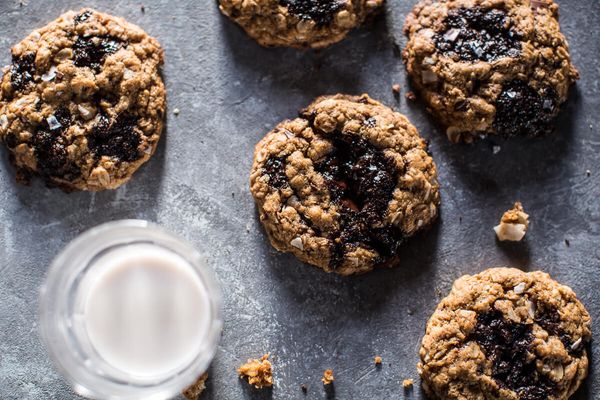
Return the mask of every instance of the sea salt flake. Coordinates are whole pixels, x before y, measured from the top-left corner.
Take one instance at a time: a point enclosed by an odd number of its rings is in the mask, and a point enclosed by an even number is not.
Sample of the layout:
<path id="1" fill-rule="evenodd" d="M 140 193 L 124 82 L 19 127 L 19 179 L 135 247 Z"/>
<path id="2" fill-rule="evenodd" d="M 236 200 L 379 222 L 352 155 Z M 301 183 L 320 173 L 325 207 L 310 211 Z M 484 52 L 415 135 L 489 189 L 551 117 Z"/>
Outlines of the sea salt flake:
<path id="1" fill-rule="evenodd" d="M 448 41 L 453 42 L 457 39 L 460 33 L 461 32 L 457 29 L 454 28 L 449 30 L 444 34 L 444 39 Z"/>
<path id="2" fill-rule="evenodd" d="M 52 115 L 47 118 L 47 122 L 50 129 L 51 130 L 60 129 L 62 126 L 59 121 L 58 121 L 54 115 Z"/>
<path id="3" fill-rule="evenodd" d="M 526 284 L 522 282 L 520 283 L 514 287 L 514 291 L 516 294 L 520 294 L 524 293 Z"/>
<path id="4" fill-rule="evenodd" d="M 57 70 L 55 66 L 52 66 L 47 73 L 43 74 L 41 78 L 43 81 L 48 82 L 53 80 L 56 76 L 56 72 Z"/>
<path id="5" fill-rule="evenodd" d="M 301 237 L 297 237 L 292 240 L 291 240 L 290 244 L 295 247 L 301 250 L 304 250 L 303 243 Z"/>

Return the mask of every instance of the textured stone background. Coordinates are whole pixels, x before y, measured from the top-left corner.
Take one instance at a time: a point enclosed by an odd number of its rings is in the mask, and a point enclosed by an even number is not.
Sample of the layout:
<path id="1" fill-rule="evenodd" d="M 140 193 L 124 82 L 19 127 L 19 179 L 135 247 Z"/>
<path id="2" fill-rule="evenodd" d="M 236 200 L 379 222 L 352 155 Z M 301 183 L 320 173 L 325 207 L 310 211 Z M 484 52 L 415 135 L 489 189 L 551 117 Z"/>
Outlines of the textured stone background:
<path id="1" fill-rule="evenodd" d="M 419 102 L 395 101 L 390 86 L 398 81 L 406 93 L 405 73 L 392 43 L 405 44 L 401 32 L 402 20 L 415 1 L 389 0 L 386 16 L 378 19 L 372 29 L 354 32 L 347 40 L 324 51 L 303 53 L 284 49 L 262 49 L 220 14 L 211 0 L 144 0 L 145 14 L 140 11 L 141 0 L 100 1 L 30 0 L 23 7 L 15 0 L 0 0 L 0 65 L 9 64 L 11 45 L 66 10 L 87 5 L 128 18 L 158 38 L 166 50 L 165 80 L 167 85 L 170 111 L 166 130 L 156 155 L 127 186 L 111 192 L 65 194 L 36 182 L 31 188 L 16 185 L 4 151 L 0 152 L 0 399 L 76 399 L 66 384 L 53 370 L 36 335 L 37 293 L 49 262 L 64 245 L 84 230 L 106 221 L 123 218 L 140 218 L 154 221 L 187 239 L 209 256 L 224 290 L 225 328 L 204 399 L 327 399 L 319 378 L 326 367 L 335 369 L 335 399 L 425 399 L 419 387 L 405 394 L 399 384 L 405 378 L 415 378 L 419 343 L 428 316 L 456 277 L 495 265 L 510 265 L 529 270 L 541 268 L 576 290 L 596 321 L 600 318 L 600 170 L 598 154 L 600 150 L 600 87 L 598 27 L 600 23 L 599 0 L 562 0 L 561 22 L 582 77 L 561 116 L 558 133 L 538 140 L 483 141 L 473 145 L 451 145 L 435 127 Z M 271 249 L 259 225 L 247 182 L 253 145 L 280 120 L 292 116 L 318 95 L 337 92 L 367 93 L 408 115 L 430 143 L 439 169 L 443 203 L 441 218 L 432 230 L 404 246 L 402 267 L 345 279 L 326 274 Z M 504 211 L 520 198 L 533 221 L 525 243 L 508 245 L 496 243 L 492 227 Z M 234 371 L 240 362 L 268 351 L 275 356 L 275 388 L 271 391 L 255 391 L 239 380 Z M 600 398 L 600 355 L 597 345 L 592 344 L 594 367 L 577 400 Z M 371 361 L 376 354 L 383 356 L 384 366 L 377 371 Z M 303 382 L 310 386 L 305 398 L 299 388 Z M 498 154 L 492 155 L 493 143 L 502 146 Z M 178 118 L 171 113 L 175 107 L 182 111 Z"/>

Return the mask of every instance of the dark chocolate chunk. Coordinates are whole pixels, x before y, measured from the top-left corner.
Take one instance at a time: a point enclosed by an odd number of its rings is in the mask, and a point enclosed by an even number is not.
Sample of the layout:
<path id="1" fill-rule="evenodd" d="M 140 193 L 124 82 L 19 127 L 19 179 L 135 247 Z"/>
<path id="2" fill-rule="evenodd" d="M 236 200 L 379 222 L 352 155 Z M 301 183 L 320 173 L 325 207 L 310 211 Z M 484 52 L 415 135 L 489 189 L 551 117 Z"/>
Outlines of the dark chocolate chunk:
<path id="1" fill-rule="evenodd" d="M 445 55 L 455 57 L 462 61 L 483 61 L 490 62 L 506 57 L 517 57 L 521 51 L 520 35 L 512 29 L 510 19 L 502 9 L 487 9 L 480 7 L 473 8 L 462 8 L 450 10 L 445 20 L 445 30 L 436 34 L 434 38 L 437 49 Z"/>
<path id="2" fill-rule="evenodd" d="M 88 20 L 92 13 L 90 10 L 87 10 L 82 13 L 75 16 L 74 21 L 74 22 L 76 25 L 85 21 Z"/>
<path id="3" fill-rule="evenodd" d="M 20 91 L 24 89 L 28 83 L 32 82 L 34 77 L 36 67 L 35 66 L 36 53 L 30 52 L 18 57 L 12 56 L 12 63 L 10 68 L 11 78 L 11 86 L 16 91 Z"/>
<path id="4" fill-rule="evenodd" d="M 44 176 L 55 176 L 60 177 L 70 175 L 74 176 L 79 174 L 79 169 L 68 160 L 65 141 L 62 135 L 69 127 L 71 123 L 71 115 L 69 111 L 66 107 L 61 107 L 54 111 L 53 115 L 43 120 L 42 124 L 32 136 L 32 145 L 37 162 L 37 169 L 40 174 Z M 55 119 L 53 123 L 49 124 L 47 119 Z"/>
<path id="5" fill-rule="evenodd" d="M 504 84 L 503 88 L 495 103 L 496 109 L 495 119 L 493 124 L 498 133 L 505 136 L 523 135 L 536 136 L 552 131 L 552 123 L 557 105 L 556 100 L 556 94 L 552 88 L 547 87 L 540 90 L 536 90 L 523 81 L 518 80 L 514 80 Z"/>
<path id="6" fill-rule="evenodd" d="M 120 49 L 124 44 L 120 39 L 109 36 L 97 36 L 83 37 L 79 36 L 73 45 L 74 57 L 74 65 L 81 67 L 88 67 L 92 69 L 96 72 L 99 72 L 101 68 L 106 56 L 114 53 Z"/>
<path id="7" fill-rule="evenodd" d="M 556 392 L 556 384 L 547 377 L 537 372 L 535 360 L 530 355 L 531 346 L 533 337 L 531 324 L 518 323 L 505 319 L 500 311 L 491 310 L 477 316 L 477 324 L 474 331 L 471 335 L 470 340 L 475 340 L 492 364 L 492 376 L 500 385 L 518 393 L 521 400 L 546 400 Z"/>
<path id="8" fill-rule="evenodd" d="M 339 0 L 279 0 L 279 4 L 287 7 L 289 12 L 294 15 L 303 20 L 311 20 L 321 26 L 330 24 L 336 12 L 343 7 L 344 2 Z"/>
<path id="9" fill-rule="evenodd" d="M 270 157 L 265 163 L 263 168 L 265 172 L 269 177 L 269 184 L 275 188 L 280 189 L 288 185 L 288 181 L 287 176 L 285 172 L 285 159 L 278 157 Z"/>
<path id="10" fill-rule="evenodd" d="M 88 143 L 88 147 L 98 160 L 102 156 L 114 157 L 118 161 L 122 161 L 131 162 L 140 159 L 140 153 L 138 149 L 141 140 L 140 136 L 135 129 L 137 125 L 137 117 L 132 115 L 122 114 L 115 119 L 111 119 L 104 114 L 100 114 L 98 120 L 87 138 Z"/>
<path id="11" fill-rule="evenodd" d="M 398 229 L 390 227 L 382 227 L 387 207 L 396 186 L 398 171 L 395 161 L 357 135 L 336 133 L 332 141 L 334 149 L 324 160 L 315 165 L 315 169 L 324 176 L 330 191 L 331 201 L 340 206 L 339 231 L 334 233 L 331 238 L 333 245 L 330 264 L 333 269 L 343 262 L 345 252 L 347 248 L 358 244 L 372 248 L 379 253 L 382 263 L 395 256 L 403 238 L 402 234 Z"/>

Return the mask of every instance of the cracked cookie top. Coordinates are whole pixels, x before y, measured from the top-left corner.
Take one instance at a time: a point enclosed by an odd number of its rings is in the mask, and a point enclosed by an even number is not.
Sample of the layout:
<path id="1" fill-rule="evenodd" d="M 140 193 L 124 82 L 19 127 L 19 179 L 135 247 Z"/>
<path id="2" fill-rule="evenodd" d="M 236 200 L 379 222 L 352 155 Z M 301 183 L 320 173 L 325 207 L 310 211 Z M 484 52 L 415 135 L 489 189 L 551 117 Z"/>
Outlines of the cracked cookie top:
<path id="1" fill-rule="evenodd" d="M 399 248 L 403 240 L 431 224 L 438 214 L 439 196 L 436 167 L 428 152 L 426 143 L 419 135 L 416 129 L 405 117 L 365 95 L 359 96 L 334 95 L 318 98 L 295 119 L 282 122 L 257 144 L 251 174 L 251 191 L 257 203 L 261 220 L 272 244 L 278 250 L 292 253 L 303 261 L 343 275 L 366 272 L 377 266 L 396 264 Z"/>
<path id="2" fill-rule="evenodd" d="M 558 283 L 542 272 L 526 273 L 512 268 L 493 268 L 473 276 L 464 276 L 456 281 L 449 296 L 442 300 L 428 323 L 420 352 L 421 361 L 419 367 L 424 389 L 434 399 L 451 399 L 472 400 L 486 398 L 502 400 L 566 400 L 575 392 L 587 374 L 588 367 L 587 346 L 591 339 L 591 323 L 589 314 L 570 288 Z"/>
<path id="3" fill-rule="evenodd" d="M 471 142 L 480 135 L 521 136 L 537 136 L 552 130 L 554 120 L 562 103 L 566 101 L 568 89 L 578 78 L 578 72 L 571 63 L 567 43 L 558 23 L 558 6 L 551 0 L 421 0 L 407 17 L 404 29 L 409 41 L 403 53 L 403 59 L 414 84 L 421 93 L 429 109 L 444 128 L 449 140 Z"/>
<path id="4" fill-rule="evenodd" d="M 310 48 L 323 48 L 343 39 L 349 31 L 361 25 L 365 19 L 380 9 L 384 0 L 219 0 L 220 9 L 223 13 L 237 23 L 253 38 L 264 46 L 283 46 L 303 49 Z"/>
<path id="5" fill-rule="evenodd" d="M 4 74 L 0 83 L 0 140 L 9 150 L 12 162 L 17 169 L 17 179 L 26 183 L 34 174 L 42 177 L 48 184 L 60 187 L 65 190 L 90 190 L 95 191 L 115 188 L 129 180 L 132 175 L 154 152 L 162 130 L 165 107 L 165 92 L 159 69 L 163 62 L 163 52 L 158 42 L 146 34 L 142 29 L 123 20 L 91 9 L 84 9 L 78 12 L 70 11 L 41 29 L 36 30 L 12 48 L 12 64 L 3 70 Z"/>

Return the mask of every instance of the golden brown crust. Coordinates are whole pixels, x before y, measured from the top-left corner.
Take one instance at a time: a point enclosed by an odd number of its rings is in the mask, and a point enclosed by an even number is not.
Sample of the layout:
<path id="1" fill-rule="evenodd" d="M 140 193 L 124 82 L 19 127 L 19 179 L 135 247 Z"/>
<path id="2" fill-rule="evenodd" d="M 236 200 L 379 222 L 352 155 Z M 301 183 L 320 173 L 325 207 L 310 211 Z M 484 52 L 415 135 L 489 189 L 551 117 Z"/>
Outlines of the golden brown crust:
<path id="1" fill-rule="evenodd" d="M 163 52 L 159 43 L 140 28 L 120 18 L 89 9 L 84 9 L 78 12 L 69 11 L 44 27 L 36 30 L 12 48 L 13 64 L 4 70 L 4 75 L 0 83 L 0 138 L 8 147 L 19 176 L 41 175 L 47 182 L 67 190 L 88 190 L 95 191 L 115 188 L 128 181 L 132 175 L 154 152 L 162 131 L 164 111 L 166 106 L 165 91 L 158 69 L 163 64 Z"/>
<path id="2" fill-rule="evenodd" d="M 383 205 L 374 216 L 378 220 L 371 223 L 369 230 L 391 230 L 403 237 L 409 237 L 431 224 L 437 215 L 439 202 L 439 188 L 435 164 L 427 152 L 427 146 L 416 129 L 405 117 L 365 95 L 359 96 L 336 95 L 319 97 L 302 113 L 303 117 L 282 122 L 256 145 L 250 181 L 251 189 L 259 210 L 260 218 L 272 244 L 277 250 L 292 253 L 301 260 L 322 268 L 326 271 L 345 275 L 367 272 L 383 261 L 393 264 L 395 254 L 389 254 L 387 260 L 375 247 L 359 241 L 352 244 L 341 242 L 347 208 L 344 199 L 336 199 L 331 179 L 320 168 L 329 157 L 341 151 L 336 140 L 354 140 L 353 149 L 361 143 L 393 165 L 395 176 L 391 182 L 389 199 L 377 198 Z M 273 160 L 280 162 L 280 182 L 274 182 L 278 175 L 269 170 Z M 337 260 L 341 256 L 335 251 L 336 245 L 343 254 L 343 260 Z M 371 182 L 379 175 L 375 175 L 364 182 Z M 363 171 L 357 170 L 359 176 Z"/>
<path id="3" fill-rule="evenodd" d="M 473 276 L 463 276 L 455 282 L 449 296 L 442 300 L 428 323 L 420 352 L 421 361 L 419 367 L 424 389 L 434 399 L 480 400 L 490 398 L 501 400 L 515 400 L 527 390 L 534 394 L 536 388 L 542 391 L 527 399 L 566 400 L 575 392 L 587 374 L 588 362 L 586 345 L 591 339 L 591 323 L 589 314 L 571 289 L 552 280 L 548 274 L 539 271 L 527 273 L 512 268 L 493 268 Z M 508 356 L 518 355 L 501 367 L 498 354 L 489 353 L 489 343 L 481 343 L 497 334 L 510 335 L 512 327 L 519 334 L 527 353 L 522 353 L 519 343 L 508 341 Z M 483 337 L 478 337 L 477 332 L 484 315 L 501 315 L 505 328 L 498 328 L 497 321 L 483 330 Z M 500 372 L 512 369 L 515 374 L 508 379 Z M 521 377 L 517 372 L 528 374 L 529 378 L 519 381 Z M 524 361 L 529 365 L 524 368 L 515 363 Z M 546 398 L 543 389 L 544 385 L 548 388 Z M 537 376 L 537 383 L 532 379 Z"/>
<path id="4" fill-rule="evenodd" d="M 324 48 L 343 39 L 349 31 L 361 25 L 367 17 L 379 10 L 383 4 L 383 0 L 348 0 L 336 1 L 312 0 L 315 8 L 326 8 L 338 3 L 340 6 L 334 6 L 329 15 L 321 13 L 313 18 L 309 18 L 305 15 L 299 15 L 285 5 L 285 1 L 273 0 L 219 0 L 220 8 L 223 14 L 227 16 L 241 26 L 247 34 L 256 40 L 263 46 L 282 46 L 302 49 L 311 48 Z M 327 19 L 326 23 L 316 22 L 320 19 Z"/>
<path id="5" fill-rule="evenodd" d="M 558 19 L 558 6 L 551 0 L 421 0 L 407 17 L 404 29 L 408 42 L 403 53 L 403 58 L 408 72 L 430 110 L 445 129 L 450 141 L 473 141 L 480 134 L 499 134 L 505 136 L 520 134 L 538 135 L 550 129 L 549 125 L 558 112 L 560 104 L 566 100 L 569 88 L 578 78 L 578 72 L 571 63 L 567 42 L 560 30 Z M 439 35 L 443 36 L 450 42 L 457 42 L 457 31 L 448 30 L 445 22 L 448 15 L 461 9 L 500 10 L 506 14 L 510 30 L 507 42 L 515 41 L 519 52 L 506 51 L 506 55 L 492 60 L 477 59 L 465 61 L 456 54 L 447 54 L 437 46 Z M 536 126 L 531 115 L 525 116 L 521 127 L 510 129 L 505 126 L 514 121 L 500 121 L 497 102 L 505 87 L 516 81 L 523 82 L 541 97 L 539 109 L 541 126 Z M 509 109 L 531 102 L 515 100 L 509 93 Z M 510 119 L 518 110 L 510 110 L 511 116 L 503 119 Z M 498 35 L 490 30 L 492 39 Z M 480 47 L 475 52 L 484 52 Z"/>

